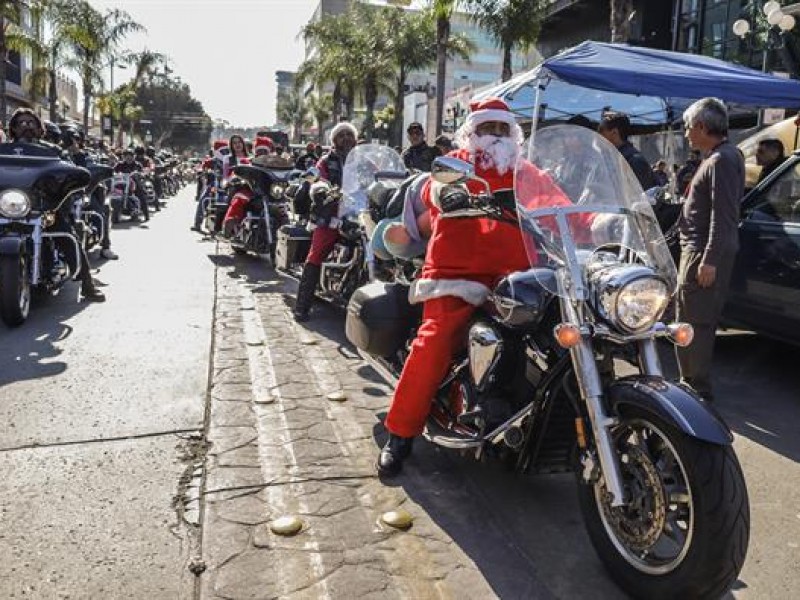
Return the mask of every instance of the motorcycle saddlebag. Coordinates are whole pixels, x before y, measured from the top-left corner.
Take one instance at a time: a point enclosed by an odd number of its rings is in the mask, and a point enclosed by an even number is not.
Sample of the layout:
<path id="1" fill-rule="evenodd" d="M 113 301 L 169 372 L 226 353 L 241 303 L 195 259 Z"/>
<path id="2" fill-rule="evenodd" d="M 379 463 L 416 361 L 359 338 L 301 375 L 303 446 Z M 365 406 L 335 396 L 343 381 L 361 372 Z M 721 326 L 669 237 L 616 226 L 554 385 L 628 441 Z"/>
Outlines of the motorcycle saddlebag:
<path id="1" fill-rule="evenodd" d="M 421 316 L 421 306 L 412 306 L 408 300 L 408 287 L 400 284 L 377 281 L 363 286 L 356 290 L 349 301 L 346 318 L 346 335 L 349 341 L 361 350 L 378 357 L 389 357 L 402 348 L 408 337 L 411 329 L 418 321 Z"/>
<path id="2" fill-rule="evenodd" d="M 286 225 L 279 228 L 277 235 L 276 246 L 276 267 L 287 271 L 291 266 L 303 263 L 310 248 L 311 242 L 311 233 L 302 227 Z"/>

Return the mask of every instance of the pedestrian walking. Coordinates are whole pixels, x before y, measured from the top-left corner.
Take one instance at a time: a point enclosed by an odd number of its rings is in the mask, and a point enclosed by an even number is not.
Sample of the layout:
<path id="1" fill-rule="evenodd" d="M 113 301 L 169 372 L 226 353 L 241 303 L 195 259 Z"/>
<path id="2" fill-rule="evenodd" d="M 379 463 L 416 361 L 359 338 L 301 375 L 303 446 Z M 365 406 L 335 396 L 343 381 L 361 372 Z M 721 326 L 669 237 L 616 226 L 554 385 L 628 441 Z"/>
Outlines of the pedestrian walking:
<path id="1" fill-rule="evenodd" d="M 745 174 L 743 158 L 735 146 L 727 140 L 728 116 L 726 107 L 719 99 L 705 97 L 691 105 L 684 113 L 685 135 L 691 147 L 703 153 L 705 157 L 692 178 L 679 222 L 681 248 L 678 278 L 677 319 L 692 324 L 695 331 L 694 341 L 688 346 L 676 350 L 682 382 L 690 384 L 705 400 L 712 400 L 711 371 L 716 329 L 726 296 L 738 246 L 738 229 L 739 203 L 744 191 Z"/>
<path id="2" fill-rule="evenodd" d="M 598 132 L 616 147 L 628 163 L 633 171 L 643 190 L 648 190 L 656 185 L 652 169 L 649 163 L 641 153 L 628 139 L 631 129 L 630 119 L 626 114 L 619 112 L 605 112 L 598 127 Z"/>

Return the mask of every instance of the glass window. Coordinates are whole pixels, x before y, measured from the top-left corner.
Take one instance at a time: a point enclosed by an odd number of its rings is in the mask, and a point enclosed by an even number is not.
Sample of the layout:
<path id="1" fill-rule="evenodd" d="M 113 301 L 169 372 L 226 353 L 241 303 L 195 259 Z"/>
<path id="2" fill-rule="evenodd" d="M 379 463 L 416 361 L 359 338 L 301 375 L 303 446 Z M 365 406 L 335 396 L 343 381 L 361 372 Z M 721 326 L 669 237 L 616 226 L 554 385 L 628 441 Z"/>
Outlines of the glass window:
<path id="1" fill-rule="evenodd" d="M 750 218 L 757 220 L 773 221 L 800 224 L 800 162 L 783 173 L 766 191 L 762 199 L 754 208 Z"/>

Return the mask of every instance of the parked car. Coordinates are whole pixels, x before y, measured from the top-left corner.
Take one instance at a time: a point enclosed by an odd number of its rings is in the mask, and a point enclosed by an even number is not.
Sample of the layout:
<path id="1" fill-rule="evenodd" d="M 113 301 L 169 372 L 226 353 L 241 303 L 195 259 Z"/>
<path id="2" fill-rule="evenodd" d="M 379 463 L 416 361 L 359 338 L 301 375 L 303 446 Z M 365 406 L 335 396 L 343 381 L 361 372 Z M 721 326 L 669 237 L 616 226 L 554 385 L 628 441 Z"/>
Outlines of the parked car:
<path id="1" fill-rule="evenodd" d="M 723 313 L 723 323 L 749 329 L 761 334 L 800 345 L 800 151 L 795 151 L 767 178 L 745 195 L 742 202 L 742 217 L 739 228 L 740 248 L 733 272 L 729 297 Z"/>

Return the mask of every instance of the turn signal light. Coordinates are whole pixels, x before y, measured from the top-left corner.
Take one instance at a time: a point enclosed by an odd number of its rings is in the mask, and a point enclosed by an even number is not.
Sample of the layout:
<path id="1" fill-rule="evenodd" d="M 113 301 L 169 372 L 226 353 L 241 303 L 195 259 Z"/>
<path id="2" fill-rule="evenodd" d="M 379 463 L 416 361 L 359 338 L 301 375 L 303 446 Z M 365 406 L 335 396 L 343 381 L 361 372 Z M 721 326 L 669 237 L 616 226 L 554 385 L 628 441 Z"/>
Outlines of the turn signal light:
<path id="1" fill-rule="evenodd" d="M 690 345 L 694 337 L 694 331 L 692 325 L 688 323 L 673 323 L 668 326 L 668 333 L 669 337 L 675 345 L 683 347 Z"/>
<path id="2" fill-rule="evenodd" d="M 561 323 L 554 328 L 554 335 L 558 344 L 564 348 L 570 348 L 576 346 L 581 340 L 581 334 L 580 330 L 576 325 L 568 323 Z"/>

